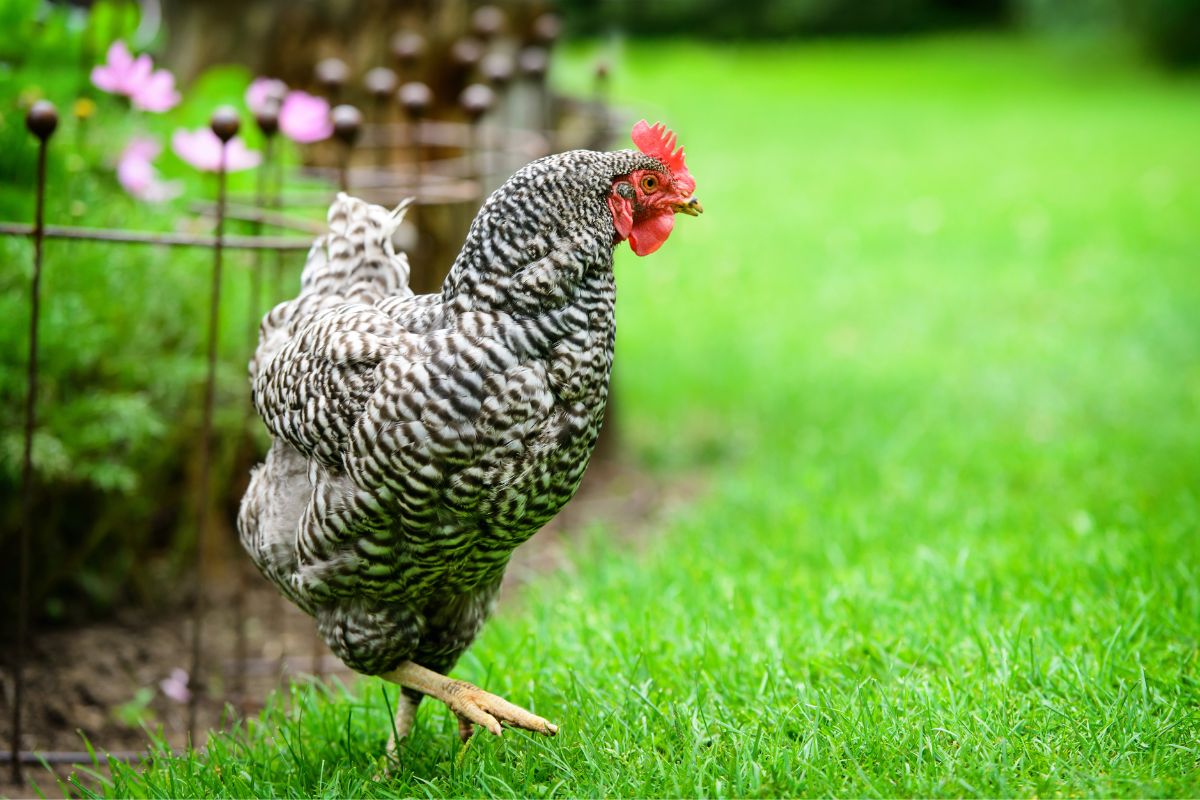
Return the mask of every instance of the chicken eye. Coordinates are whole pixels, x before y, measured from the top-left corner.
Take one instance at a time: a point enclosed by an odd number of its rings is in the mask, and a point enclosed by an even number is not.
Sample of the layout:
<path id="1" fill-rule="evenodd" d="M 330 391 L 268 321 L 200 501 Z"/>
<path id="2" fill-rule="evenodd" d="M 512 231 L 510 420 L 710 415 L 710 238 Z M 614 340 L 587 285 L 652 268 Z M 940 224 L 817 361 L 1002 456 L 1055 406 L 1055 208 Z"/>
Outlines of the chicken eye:
<path id="1" fill-rule="evenodd" d="M 646 192 L 654 192 L 658 187 L 659 183 L 657 177 L 649 175 L 642 178 L 641 182 L 641 188 Z"/>

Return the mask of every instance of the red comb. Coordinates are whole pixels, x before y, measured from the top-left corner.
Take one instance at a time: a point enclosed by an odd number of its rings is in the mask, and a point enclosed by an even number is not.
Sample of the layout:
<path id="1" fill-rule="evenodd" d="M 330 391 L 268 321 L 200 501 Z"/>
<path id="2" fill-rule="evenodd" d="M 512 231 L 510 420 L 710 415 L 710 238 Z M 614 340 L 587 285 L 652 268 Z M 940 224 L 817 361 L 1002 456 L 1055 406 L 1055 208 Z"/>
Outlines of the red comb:
<path id="1" fill-rule="evenodd" d="M 675 176 L 691 178 L 685 163 L 684 149 L 681 145 L 676 151 L 677 136 L 660 122 L 651 127 L 644 118 L 633 126 L 631 137 L 636 146 L 642 153 L 660 160 L 668 167 Z"/>

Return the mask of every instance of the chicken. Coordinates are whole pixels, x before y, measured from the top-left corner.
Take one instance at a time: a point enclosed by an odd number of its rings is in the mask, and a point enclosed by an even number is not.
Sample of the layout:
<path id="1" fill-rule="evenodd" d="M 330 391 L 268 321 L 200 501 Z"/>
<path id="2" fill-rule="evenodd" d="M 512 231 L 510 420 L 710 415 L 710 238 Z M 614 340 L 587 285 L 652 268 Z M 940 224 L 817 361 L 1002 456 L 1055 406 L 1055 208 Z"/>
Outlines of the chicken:
<path id="1" fill-rule="evenodd" d="M 238 516 L 239 538 L 256 565 L 291 601 L 315 618 L 320 635 L 349 668 L 402 686 L 392 744 L 411 729 L 416 704 L 426 695 L 440 699 L 457 715 L 464 740 L 479 725 L 498 735 L 505 724 L 554 736 L 557 726 L 477 687 L 445 677 L 489 617 L 511 552 L 553 517 L 574 494 L 587 466 L 604 414 L 615 341 L 613 251 L 625 239 L 639 256 L 656 251 L 672 231 L 675 213 L 700 214 L 692 177 L 670 130 L 641 121 L 632 132 L 638 151 L 572 151 L 540 159 L 521 169 L 483 204 L 439 294 L 415 296 L 408 287 L 409 262 L 391 243 L 407 203 L 390 212 L 341 193 L 329 211 L 329 233 L 315 242 L 303 273 L 299 297 L 276 306 L 263 320 L 258 348 L 250 365 L 254 404 L 274 440 L 264 462 L 254 470 Z"/>

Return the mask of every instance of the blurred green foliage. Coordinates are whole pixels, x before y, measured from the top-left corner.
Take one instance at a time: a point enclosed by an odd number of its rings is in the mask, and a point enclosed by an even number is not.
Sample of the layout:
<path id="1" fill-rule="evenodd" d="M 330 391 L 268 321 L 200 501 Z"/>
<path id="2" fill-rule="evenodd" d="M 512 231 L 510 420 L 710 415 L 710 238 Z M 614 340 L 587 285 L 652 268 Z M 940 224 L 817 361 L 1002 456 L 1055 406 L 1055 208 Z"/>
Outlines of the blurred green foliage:
<path id="1" fill-rule="evenodd" d="M 1015 18 L 1025 27 L 1038 31 L 1072 35 L 1083 33 L 1121 33 L 1133 39 L 1145 53 L 1158 62 L 1170 67 L 1192 67 L 1200 64 L 1200 0 L 1014 0 Z"/>
<path id="2" fill-rule="evenodd" d="M 688 34 L 726 38 L 842 34 L 883 34 L 924 30 L 952 25 L 1002 22 L 1007 9 L 1007 0 L 748 0 L 735 4 L 714 0 L 666 0 L 650 3 L 627 0 L 564 0 L 561 4 L 569 26 L 581 33 L 613 28 L 632 36 Z"/>
<path id="3" fill-rule="evenodd" d="M 33 544 L 34 608 L 44 617 L 73 619 L 99 615 L 123 601 L 159 603 L 180 593 L 163 591 L 181 576 L 192 543 L 200 414 L 212 256 L 207 250 L 51 240 L 46 243 L 42 283 L 38 424 L 34 444 L 37 530 Z M 205 125 L 212 109 L 222 103 L 239 104 L 249 76 L 241 69 L 212 70 L 186 90 L 184 103 L 165 115 L 142 114 L 91 87 L 88 74 L 114 36 L 128 36 L 133 19 L 101 2 L 89 17 L 80 11 L 25 1 L 0 7 L 0 219 L 29 221 L 33 215 L 36 144 L 24 127 L 24 114 L 34 99 L 49 98 L 59 108 L 60 124 L 48 152 L 47 223 L 146 230 L 209 230 L 211 225 L 188 215 L 188 202 L 213 198 L 215 177 L 197 173 L 168 151 L 171 129 Z M 0 237 L 0 407 L 0 526 L 0 581 L 15 585 L 27 352 L 32 243 L 21 237 Z M 251 338 L 249 298 L 247 268 L 252 256 L 232 251 L 226 257 L 216 418 L 218 448 L 212 502 L 233 505 L 247 470 L 232 468 L 252 455 L 245 367 Z M 151 135 L 165 146 L 157 162 L 165 179 L 182 181 L 187 189 L 179 200 L 161 205 L 142 204 L 126 195 L 115 180 L 114 164 L 125 143 L 134 135 Z M 231 175 L 231 193 L 252 192 L 254 173 Z M 96 102 L 95 112 L 85 120 L 72 111 L 82 97 Z M 11 591 L 0 602 L 6 620 L 16 597 Z M 252 129 L 243 131 L 253 148 L 259 146 Z M 290 268 L 301 258 L 293 253 L 286 262 Z"/>
<path id="4" fill-rule="evenodd" d="M 1145 0 L 1135 3 L 1131 0 L 1130 5 L 1133 24 L 1145 46 L 1158 58 L 1169 65 L 1194 67 L 1200 64 L 1200 0 Z"/>
<path id="5" fill-rule="evenodd" d="M 581 35 L 609 29 L 633 36 L 690 35 L 724 38 L 785 38 L 810 36 L 900 34 L 957 27 L 1012 26 L 1054 34 L 1088 32 L 1117 33 L 1135 38 L 1152 57 L 1172 67 L 1200 64 L 1200 0 L 745 0 L 735 5 L 716 0 L 665 0 L 651 4 L 629 0 L 561 0 L 570 27 Z"/>

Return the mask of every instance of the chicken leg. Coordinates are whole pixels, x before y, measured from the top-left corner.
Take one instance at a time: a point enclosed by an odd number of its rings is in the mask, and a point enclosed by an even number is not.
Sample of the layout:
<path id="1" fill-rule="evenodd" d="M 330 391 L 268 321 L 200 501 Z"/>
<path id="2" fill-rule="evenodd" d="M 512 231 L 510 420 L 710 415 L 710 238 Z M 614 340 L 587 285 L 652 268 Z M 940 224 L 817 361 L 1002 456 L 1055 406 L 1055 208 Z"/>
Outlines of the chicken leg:
<path id="1" fill-rule="evenodd" d="M 410 733 L 414 723 L 418 702 L 402 690 L 398 698 L 393 727 L 387 746 L 386 751 L 389 757 L 393 757 L 397 755 L 400 741 L 406 738 Z"/>
<path id="2" fill-rule="evenodd" d="M 551 736 L 556 735 L 559 727 L 501 698 L 464 681 L 452 679 L 410 661 L 378 677 L 409 689 L 413 689 L 444 702 L 458 718 L 460 737 L 465 741 L 473 732 L 473 725 L 480 725 L 495 735 L 502 735 L 502 723 Z M 402 695 L 397 712 L 396 738 L 402 738 L 411 726 L 412 712 L 404 704 L 410 700 Z M 407 729 L 400 730 L 402 719 Z"/>

